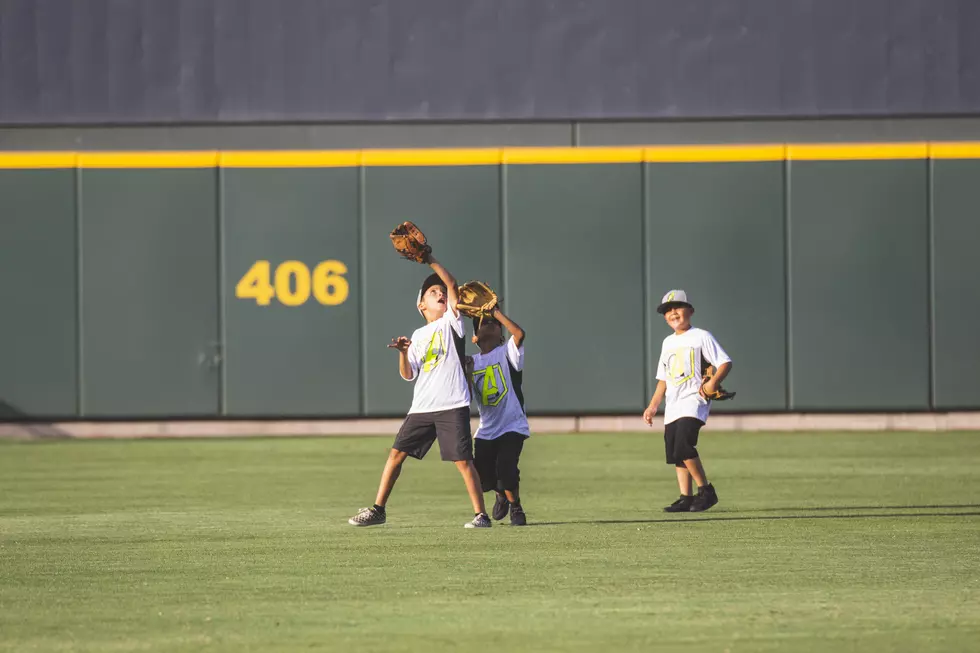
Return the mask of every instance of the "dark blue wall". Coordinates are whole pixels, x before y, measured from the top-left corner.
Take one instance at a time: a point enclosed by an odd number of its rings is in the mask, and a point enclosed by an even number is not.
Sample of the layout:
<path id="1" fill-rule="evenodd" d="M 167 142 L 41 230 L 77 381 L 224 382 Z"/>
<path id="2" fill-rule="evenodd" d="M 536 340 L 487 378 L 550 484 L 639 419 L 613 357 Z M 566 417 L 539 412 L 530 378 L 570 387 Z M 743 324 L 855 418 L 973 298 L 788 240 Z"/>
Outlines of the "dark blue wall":
<path id="1" fill-rule="evenodd" d="M 1 0 L 0 5 L 0 124 L 319 121 L 504 120 L 944 115 L 980 113 L 980 3 L 973 0 L 285 0 Z"/>

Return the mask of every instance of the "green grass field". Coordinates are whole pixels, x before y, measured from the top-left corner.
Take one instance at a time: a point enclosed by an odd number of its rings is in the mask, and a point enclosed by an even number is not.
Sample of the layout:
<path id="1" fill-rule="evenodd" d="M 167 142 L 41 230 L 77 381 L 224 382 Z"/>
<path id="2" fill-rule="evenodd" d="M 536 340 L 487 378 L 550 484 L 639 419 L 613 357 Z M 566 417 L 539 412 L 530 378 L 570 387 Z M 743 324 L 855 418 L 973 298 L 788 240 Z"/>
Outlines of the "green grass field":
<path id="1" fill-rule="evenodd" d="M 0 442 L 0 651 L 790 651 L 977 651 L 980 642 L 980 433 L 932 434 L 704 434 L 699 448 L 722 502 L 706 514 L 668 515 L 660 510 L 677 495 L 673 469 L 663 463 L 661 434 L 541 435 L 527 442 L 521 470 L 529 527 L 461 528 L 472 517 L 459 473 L 434 452 L 423 462 L 409 460 L 389 504 L 389 524 L 361 530 L 347 525 L 347 518 L 372 501 L 391 437 L 209 440 Z"/>

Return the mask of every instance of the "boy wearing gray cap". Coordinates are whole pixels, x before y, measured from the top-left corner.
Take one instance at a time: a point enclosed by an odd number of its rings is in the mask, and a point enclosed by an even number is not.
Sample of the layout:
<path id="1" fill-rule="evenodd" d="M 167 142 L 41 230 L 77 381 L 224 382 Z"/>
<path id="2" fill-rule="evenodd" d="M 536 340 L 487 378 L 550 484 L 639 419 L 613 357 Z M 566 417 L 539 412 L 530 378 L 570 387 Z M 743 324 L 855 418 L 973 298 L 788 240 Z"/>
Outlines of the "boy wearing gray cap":
<path id="1" fill-rule="evenodd" d="M 678 500 L 664 508 L 665 512 L 701 512 L 719 503 L 716 491 L 708 481 L 696 446 L 700 429 L 706 423 L 710 410 L 711 401 L 704 396 L 714 392 L 732 369 L 731 359 L 710 332 L 692 326 L 690 320 L 694 310 L 684 290 L 671 290 L 663 298 L 658 310 L 674 333 L 664 339 L 656 376 L 658 383 L 654 394 L 642 417 L 650 426 L 662 401 L 666 398 L 664 417 L 666 462 L 675 466 L 680 493 Z M 703 360 L 717 368 L 716 374 L 702 385 Z M 692 494 L 692 478 L 698 489 L 697 496 Z"/>

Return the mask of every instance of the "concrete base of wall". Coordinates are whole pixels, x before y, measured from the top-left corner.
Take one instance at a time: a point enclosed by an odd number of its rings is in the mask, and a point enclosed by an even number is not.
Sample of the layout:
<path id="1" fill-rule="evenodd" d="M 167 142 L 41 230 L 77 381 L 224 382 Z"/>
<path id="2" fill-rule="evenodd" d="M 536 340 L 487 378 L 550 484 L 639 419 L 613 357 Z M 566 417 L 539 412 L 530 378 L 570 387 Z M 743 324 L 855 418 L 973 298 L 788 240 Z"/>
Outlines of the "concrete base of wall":
<path id="1" fill-rule="evenodd" d="M 366 419 L 362 420 L 247 421 L 68 422 L 46 424 L 40 423 L 0 423 L 0 438 L 29 439 L 67 439 L 221 437 L 395 435 L 402 419 Z M 745 415 L 718 415 L 711 417 L 705 430 L 721 432 L 870 431 L 923 431 L 928 432 L 980 430 L 980 412 L 951 413 L 811 414 Z M 530 417 L 531 433 L 636 432 L 663 429 L 662 415 L 656 418 L 652 427 L 648 427 L 638 415 L 603 417 Z M 474 417 L 472 424 L 474 431 L 478 422 Z"/>

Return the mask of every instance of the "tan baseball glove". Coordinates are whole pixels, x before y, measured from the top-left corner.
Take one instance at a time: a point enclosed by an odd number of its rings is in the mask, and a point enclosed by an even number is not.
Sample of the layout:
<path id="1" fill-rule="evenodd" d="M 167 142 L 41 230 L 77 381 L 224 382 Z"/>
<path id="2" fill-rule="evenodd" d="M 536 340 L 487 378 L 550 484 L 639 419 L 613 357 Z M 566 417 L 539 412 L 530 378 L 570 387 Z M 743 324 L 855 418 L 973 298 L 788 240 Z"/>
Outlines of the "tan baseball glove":
<path id="1" fill-rule="evenodd" d="M 718 385 L 713 393 L 706 393 L 705 388 L 706 383 L 716 374 L 717 369 L 702 358 L 702 380 L 701 387 L 699 391 L 702 397 L 709 400 L 720 401 L 733 399 L 736 393 L 727 391 Z"/>
<path id="2" fill-rule="evenodd" d="M 457 288 L 457 309 L 461 314 L 472 318 L 476 317 L 481 318 L 491 315 L 498 302 L 498 298 L 496 294 L 485 282 L 475 280 L 464 283 Z"/>
<path id="3" fill-rule="evenodd" d="M 431 246 L 427 244 L 425 235 L 413 222 L 406 221 L 394 229 L 390 234 L 391 241 L 395 249 L 403 258 L 420 263 L 429 264 L 432 251 Z"/>

